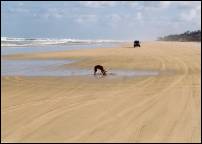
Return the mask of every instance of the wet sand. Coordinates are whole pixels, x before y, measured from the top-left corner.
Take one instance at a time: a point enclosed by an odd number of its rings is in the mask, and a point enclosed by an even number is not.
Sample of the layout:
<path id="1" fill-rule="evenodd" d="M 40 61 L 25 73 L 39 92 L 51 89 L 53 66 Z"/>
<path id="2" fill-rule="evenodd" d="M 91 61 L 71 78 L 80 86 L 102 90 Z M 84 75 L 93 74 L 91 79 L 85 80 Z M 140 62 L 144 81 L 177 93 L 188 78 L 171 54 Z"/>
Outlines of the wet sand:
<path id="1" fill-rule="evenodd" d="M 63 65 L 59 68 L 90 68 L 97 64 L 103 64 L 110 72 L 110 69 L 139 70 L 155 70 L 164 72 L 157 76 L 135 77 L 118 77 L 114 79 L 102 78 L 96 78 L 89 76 L 49 77 L 1 76 L 2 87 L 1 98 L 2 134 L 1 138 L 2 142 L 201 142 L 201 89 L 201 63 L 200 59 L 202 50 L 193 43 L 177 42 L 147 42 L 142 44 L 142 48 L 132 48 L 128 45 L 117 48 L 74 50 L 62 52 L 52 52 L 32 54 L 24 54 L 5 56 L 0 57 L 5 60 L 10 59 L 16 60 L 21 59 L 70 59 L 77 60 L 79 62 Z M 172 70 L 172 74 L 168 73 Z"/>

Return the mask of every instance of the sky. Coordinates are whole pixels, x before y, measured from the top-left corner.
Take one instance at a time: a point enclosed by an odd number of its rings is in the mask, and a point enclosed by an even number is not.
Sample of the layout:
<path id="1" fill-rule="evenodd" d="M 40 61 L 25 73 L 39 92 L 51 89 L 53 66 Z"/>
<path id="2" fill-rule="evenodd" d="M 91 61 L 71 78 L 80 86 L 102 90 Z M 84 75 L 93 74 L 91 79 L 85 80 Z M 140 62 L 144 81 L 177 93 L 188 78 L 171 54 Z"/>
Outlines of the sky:
<path id="1" fill-rule="evenodd" d="M 154 40 L 160 36 L 164 36 L 170 34 L 175 34 L 182 33 L 188 30 L 196 30 L 201 29 L 201 1 L 5 1 L 1 2 L 1 37 L 5 36 L 6 37 L 41 38 L 61 38 L 84 39 L 102 39 L 125 40 L 131 40 L 135 39 L 144 40 Z"/>

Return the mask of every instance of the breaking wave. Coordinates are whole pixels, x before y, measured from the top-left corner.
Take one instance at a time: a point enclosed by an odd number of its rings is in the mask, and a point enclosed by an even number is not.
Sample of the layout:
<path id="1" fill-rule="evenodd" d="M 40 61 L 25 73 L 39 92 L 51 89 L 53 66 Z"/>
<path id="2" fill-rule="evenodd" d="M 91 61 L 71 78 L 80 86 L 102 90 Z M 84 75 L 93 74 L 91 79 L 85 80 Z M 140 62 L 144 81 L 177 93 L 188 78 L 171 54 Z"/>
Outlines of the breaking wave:
<path id="1" fill-rule="evenodd" d="M 57 39 L 41 38 L 15 38 L 1 37 L 1 46 L 6 47 L 13 47 L 21 46 L 19 47 L 26 46 L 35 46 L 52 45 L 62 45 L 85 44 L 102 43 L 115 43 L 122 42 L 126 42 L 128 41 L 118 40 L 88 40 L 72 39 Z"/>

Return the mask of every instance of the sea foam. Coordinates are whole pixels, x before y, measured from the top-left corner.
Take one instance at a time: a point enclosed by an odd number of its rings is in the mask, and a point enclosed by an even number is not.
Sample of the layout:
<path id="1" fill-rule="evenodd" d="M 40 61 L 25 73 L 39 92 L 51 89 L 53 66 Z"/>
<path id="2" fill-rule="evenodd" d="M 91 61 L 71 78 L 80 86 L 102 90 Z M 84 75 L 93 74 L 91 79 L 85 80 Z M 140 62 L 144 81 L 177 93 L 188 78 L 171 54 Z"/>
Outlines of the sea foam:
<path id="1" fill-rule="evenodd" d="M 60 45 L 77 44 L 84 44 L 101 43 L 115 43 L 122 42 L 126 42 L 128 41 L 120 40 L 89 40 L 73 39 L 58 39 L 42 38 L 13 38 L 5 37 L 1 37 L 1 46 L 7 47 L 11 47 L 16 46 L 14 47 L 21 46 L 34 46 L 51 45 Z"/>

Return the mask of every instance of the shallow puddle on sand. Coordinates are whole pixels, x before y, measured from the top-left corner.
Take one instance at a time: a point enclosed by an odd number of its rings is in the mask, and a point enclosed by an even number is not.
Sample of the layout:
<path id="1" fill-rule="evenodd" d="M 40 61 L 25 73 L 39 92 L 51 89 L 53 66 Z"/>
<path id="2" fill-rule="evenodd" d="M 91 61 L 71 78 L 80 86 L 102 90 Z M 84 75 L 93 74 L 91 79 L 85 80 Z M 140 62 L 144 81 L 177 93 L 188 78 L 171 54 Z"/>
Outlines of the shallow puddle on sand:
<path id="1" fill-rule="evenodd" d="M 61 66 L 65 64 L 70 64 L 76 62 L 73 60 L 4 60 L 0 63 L 2 64 L 1 68 L 2 68 L 1 72 L 1 76 L 94 76 L 93 72 L 93 68 L 89 69 L 85 69 L 67 68 L 58 68 Z M 117 77 L 136 76 L 134 77 L 145 76 L 155 76 L 159 75 L 159 71 L 133 70 L 109 70 L 107 73 L 107 77 L 111 77 L 112 78 Z M 98 72 L 96 76 L 97 78 L 102 77 L 102 76 L 98 70 Z"/>

